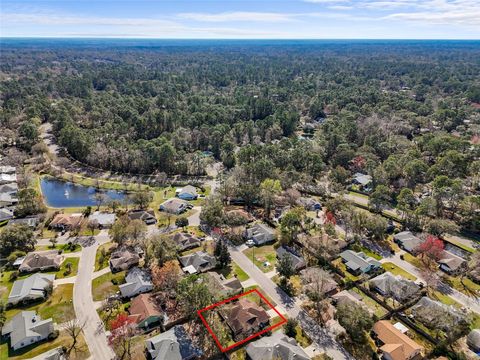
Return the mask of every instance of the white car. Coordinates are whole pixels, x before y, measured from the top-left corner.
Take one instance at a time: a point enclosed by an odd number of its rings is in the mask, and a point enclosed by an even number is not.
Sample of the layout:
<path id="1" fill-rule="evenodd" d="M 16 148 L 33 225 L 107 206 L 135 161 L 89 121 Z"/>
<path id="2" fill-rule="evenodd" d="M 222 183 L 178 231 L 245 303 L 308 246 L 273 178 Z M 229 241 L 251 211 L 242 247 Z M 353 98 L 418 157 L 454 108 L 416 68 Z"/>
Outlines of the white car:
<path id="1" fill-rule="evenodd" d="M 255 242 L 254 241 L 250 239 L 251 240 L 247 240 L 245 244 L 249 247 L 251 247 L 255 245 Z"/>

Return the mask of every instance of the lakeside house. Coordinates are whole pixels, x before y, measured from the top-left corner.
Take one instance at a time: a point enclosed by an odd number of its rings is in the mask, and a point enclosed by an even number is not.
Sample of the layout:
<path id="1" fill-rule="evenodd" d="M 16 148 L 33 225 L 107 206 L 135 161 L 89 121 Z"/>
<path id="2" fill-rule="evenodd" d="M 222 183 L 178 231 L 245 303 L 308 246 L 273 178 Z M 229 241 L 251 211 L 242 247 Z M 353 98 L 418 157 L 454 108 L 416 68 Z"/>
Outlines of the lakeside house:
<path id="1" fill-rule="evenodd" d="M 132 220 L 139 220 L 143 221 L 146 225 L 152 225 L 156 223 L 157 222 L 154 211 L 152 210 L 133 210 L 128 212 L 128 217 Z"/>
<path id="2" fill-rule="evenodd" d="M 186 200 L 190 201 L 198 199 L 198 195 L 195 187 L 190 185 L 184 186 L 186 187 L 176 189 L 176 194 L 175 194 L 179 199 Z"/>
<path id="3" fill-rule="evenodd" d="M 188 209 L 190 205 L 187 201 L 180 199 L 176 198 L 172 198 L 167 200 L 160 205 L 159 210 L 165 212 L 176 215 L 178 215 L 184 212 Z"/>
<path id="4" fill-rule="evenodd" d="M 89 221 L 98 223 L 100 229 L 106 229 L 111 228 L 111 227 L 114 223 L 116 219 L 116 215 L 113 213 L 109 213 L 97 211 L 94 212 L 94 213 L 89 216 Z"/>
<path id="5" fill-rule="evenodd" d="M 52 229 L 67 231 L 80 227 L 84 219 L 82 214 L 65 214 L 61 213 L 56 215 L 50 223 L 49 226 Z"/>

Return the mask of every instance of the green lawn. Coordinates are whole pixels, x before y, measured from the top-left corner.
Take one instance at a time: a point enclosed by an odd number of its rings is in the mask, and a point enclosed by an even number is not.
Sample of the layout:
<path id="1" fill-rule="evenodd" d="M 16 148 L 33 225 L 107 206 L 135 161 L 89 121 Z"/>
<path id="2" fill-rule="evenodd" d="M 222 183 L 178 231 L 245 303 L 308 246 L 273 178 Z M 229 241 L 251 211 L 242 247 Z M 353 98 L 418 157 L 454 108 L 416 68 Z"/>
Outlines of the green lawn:
<path id="1" fill-rule="evenodd" d="M 35 344 L 26 347 L 17 351 L 13 351 L 9 348 L 9 344 L 5 341 L 0 341 L 0 358 L 13 360 L 30 359 L 55 348 L 63 346 L 69 346 L 71 343 L 71 338 L 66 332 L 62 331 L 57 339 L 50 341 L 45 341 Z M 73 351 L 70 355 L 70 360 L 81 360 L 88 359 L 90 356 L 83 334 L 81 334 L 78 339 L 78 352 Z"/>
<path id="2" fill-rule="evenodd" d="M 415 281 L 417 278 L 413 275 L 394 264 L 390 262 L 386 262 L 388 263 L 383 263 L 382 266 L 385 270 L 390 272 L 395 275 L 399 275 L 409 280 Z"/>
<path id="3" fill-rule="evenodd" d="M 389 312 L 374 300 L 368 296 L 359 289 L 358 288 L 354 288 L 351 290 L 359 294 L 362 298 L 363 302 L 366 306 L 372 310 L 377 317 L 381 317 Z"/>
<path id="4" fill-rule="evenodd" d="M 41 251 L 54 250 L 62 251 L 62 253 L 69 253 L 80 252 L 82 249 L 81 245 L 77 244 L 71 244 L 73 245 L 65 244 L 56 244 L 54 248 L 50 245 L 39 245 L 35 246 L 35 250 L 37 251 Z"/>
<path id="5" fill-rule="evenodd" d="M 78 266 L 80 258 L 78 257 L 69 257 L 65 259 L 61 265 L 60 270 L 56 272 L 49 272 L 51 273 L 55 273 L 56 275 L 56 279 L 60 279 L 65 278 L 76 276 L 78 271 Z M 67 268 L 69 266 L 66 264 L 71 264 L 71 268 L 70 272 Z"/>
<path id="6" fill-rule="evenodd" d="M 35 310 L 44 319 L 52 318 L 57 323 L 63 323 L 75 317 L 73 305 L 73 284 L 65 284 L 63 285 L 59 285 L 54 288 L 52 293 L 46 301 L 39 303 L 35 303 L 32 305 L 20 306 L 7 310 L 6 313 L 7 319 L 11 319 L 14 315 L 23 310 Z"/>
<path id="7" fill-rule="evenodd" d="M 83 227 L 79 233 L 79 236 L 95 236 L 99 234 L 100 233 L 100 229 L 94 229 L 93 235 L 91 230 L 85 227 L 84 229 Z"/>
<path id="8" fill-rule="evenodd" d="M 273 245 L 265 245 L 260 247 L 252 247 L 247 249 L 243 252 L 251 261 L 254 257 L 253 263 L 260 269 L 264 272 L 269 272 L 275 269 L 276 261 L 277 263 L 276 253 Z M 264 265 L 265 261 L 271 263 L 267 266 Z"/>
<path id="9" fill-rule="evenodd" d="M 302 290 L 302 283 L 301 279 L 299 275 L 292 275 L 289 280 L 291 285 L 292 285 L 294 291 L 293 296 L 297 296 L 301 294 Z M 280 278 L 281 278 L 278 274 L 274 276 L 270 279 L 276 284 L 279 285 L 280 283 Z"/>
<path id="10" fill-rule="evenodd" d="M 266 310 L 270 310 L 272 308 L 267 304 L 266 304 L 264 300 L 255 292 L 245 296 L 248 299 L 260 305 L 266 309 Z M 244 293 L 254 289 L 258 289 L 261 294 L 269 301 L 272 306 L 276 306 L 276 303 L 262 290 L 257 286 L 259 285 L 254 285 L 244 289 Z"/>
<path id="11" fill-rule="evenodd" d="M 220 269 L 216 270 L 217 272 L 221 274 L 227 279 L 231 278 L 236 275 L 237 279 L 241 282 L 248 280 L 249 278 L 248 274 L 245 273 L 236 263 L 232 261 L 230 265 L 224 269 Z"/>
<path id="12" fill-rule="evenodd" d="M 109 273 L 105 274 L 93 280 L 92 285 L 92 293 L 94 301 L 101 301 L 111 295 L 116 293 L 119 289 L 118 285 L 123 284 L 125 280 L 126 270 L 115 274 Z"/>
<path id="13" fill-rule="evenodd" d="M 352 281 L 356 281 L 360 279 L 360 276 L 356 276 L 351 273 L 347 270 L 346 265 L 343 263 L 341 258 L 340 258 L 333 261 L 332 264 L 333 265 L 342 271 L 342 272 L 346 278 Z"/>
<path id="14" fill-rule="evenodd" d="M 410 263 L 415 266 L 415 267 L 420 268 L 422 267 L 421 260 L 418 258 L 414 256 L 409 253 L 405 253 L 403 256 L 405 261 L 409 262 Z"/>
<path id="15" fill-rule="evenodd" d="M 361 247 L 361 251 L 365 253 L 368 256 L 373 258 L 377 260 L 381 260 L 383 258 L 378 254 L 365 247 Z"/>
<path id="16" fill-rule="evenodd" d="M 462 279 L 458 277 L 449 276 L 445 275 L 443 278 L 445 282 L 455 289 L 466 294 L 465 295 L 478 297 L 480 294 L 480 286 L 466 277 Z"/>
<path id="17" fill-rule="evenodd" d="M 109 266 L 109 259 L 111 251 L 112 248 L 115 247 L 115 243 L 109 242 L 102 245 L 97 249 L 95 261 L 95 271 L 97 271 L 101 270 L 106 267 Z M 105 256 L 102 256 L 102 249 L 106 250 L 105 251 Z"/>
<path id="18" fill-rule="evenodd" d="M 458 241 L 453 238 L 446 236 L 447 237 L 443 237 L 443 240 L 452 244 L 468 252 L 473 253 L 476 251 L 476 250 Z"/>

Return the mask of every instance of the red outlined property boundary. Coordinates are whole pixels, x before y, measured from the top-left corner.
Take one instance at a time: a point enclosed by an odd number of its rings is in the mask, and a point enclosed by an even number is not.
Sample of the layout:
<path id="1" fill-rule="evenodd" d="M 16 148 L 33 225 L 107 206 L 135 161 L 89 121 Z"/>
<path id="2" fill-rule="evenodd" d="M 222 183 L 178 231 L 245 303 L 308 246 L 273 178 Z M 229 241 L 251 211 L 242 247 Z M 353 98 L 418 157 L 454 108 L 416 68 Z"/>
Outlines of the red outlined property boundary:
<path id="1" fill-rule="evenodd" d="M 211 334 L 214 340 L 218 347 L 222 352 L 226 352 L 246 342 L 278 327 L 286 323 L 287 319 L 274 307 L 258 289 L 253 289 L 246 292 L 232 297 L 211 305 L 200 310 L 197 310 L 197 313 L 210 334 Z M 227 347 L 223 347 L 215 334 L 211 328 L 208 324 L 202 313 L 203 312 L 214 309 L 214 308 L 232 301 L 239 298 L 250 294 L 254 292 L 258 294 L 263 301 L 272 309 L 276 312 L 276 313 L 281 319 L 281 321 L 250 336 Z"/>

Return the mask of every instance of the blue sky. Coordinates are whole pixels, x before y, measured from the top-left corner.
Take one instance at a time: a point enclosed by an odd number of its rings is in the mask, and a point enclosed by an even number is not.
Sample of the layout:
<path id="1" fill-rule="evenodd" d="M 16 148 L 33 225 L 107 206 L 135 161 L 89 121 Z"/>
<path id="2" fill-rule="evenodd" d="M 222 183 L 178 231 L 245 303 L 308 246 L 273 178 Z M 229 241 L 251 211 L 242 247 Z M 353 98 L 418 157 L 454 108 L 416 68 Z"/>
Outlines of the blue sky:
<path id="1" fill-rule="evenodd" d="M 354 39 L 358 38 L 377 39 L 480 39 L 480 0 L 242 0 L 212 0 L 208 1 L 196 0 L 98 0 L 94 1 L 86 0 L 0 0 L 0 36 L 5 37 L 130 37 L 153 38 L 263 38 Z"/>

